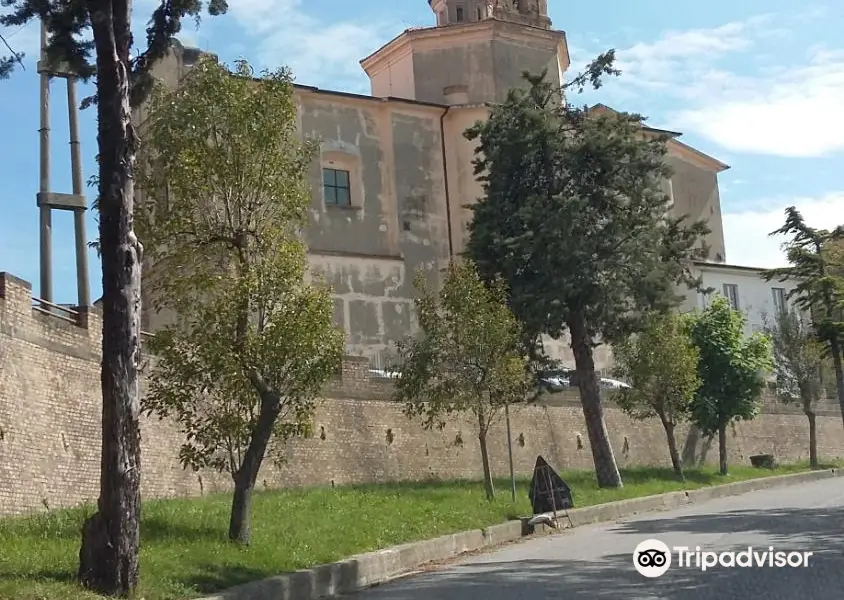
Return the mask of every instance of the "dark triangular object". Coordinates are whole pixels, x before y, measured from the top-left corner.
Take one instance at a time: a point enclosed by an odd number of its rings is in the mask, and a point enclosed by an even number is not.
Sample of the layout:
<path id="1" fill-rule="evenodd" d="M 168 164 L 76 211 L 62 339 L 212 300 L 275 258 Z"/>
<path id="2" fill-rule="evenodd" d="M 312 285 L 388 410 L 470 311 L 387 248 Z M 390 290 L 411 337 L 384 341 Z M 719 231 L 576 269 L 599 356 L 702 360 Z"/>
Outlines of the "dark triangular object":
<path id="1" fill-rule="evenodd" d="M 530 488 L 529 496 L 533 509 L 533 513 L 538 514 L 568 509 L 574 507 L 571 489 L 568 485 L 545 460 L 542 456 L 538 456 L 536 461 Z"/>

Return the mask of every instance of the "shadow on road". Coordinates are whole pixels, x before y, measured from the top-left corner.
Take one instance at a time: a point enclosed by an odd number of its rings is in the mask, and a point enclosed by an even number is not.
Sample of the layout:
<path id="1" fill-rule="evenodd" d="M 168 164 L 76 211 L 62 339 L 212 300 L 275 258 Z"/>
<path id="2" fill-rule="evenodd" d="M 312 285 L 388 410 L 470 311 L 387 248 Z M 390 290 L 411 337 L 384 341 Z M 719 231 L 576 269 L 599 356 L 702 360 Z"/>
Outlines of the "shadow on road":
<path id="1" fill-rule="evenodd" d="M 667 534 L 730 534 L 739 532 L 756 533 L 761 541 L 754 542 L 755 550 L 766 550 L 770 544 L 776 549 L 814 551 L 807 568 L 727 568 L 719 567 L 705 572 L 692 568 L 678 568 L 675 561 L 670 570 L 660 578 L 646 579 L 633 570 L 631 554 L 615 554 L 593 561 L 548 558 L 555 548 L 563 548 L 568 535 L 541 549 L 526 551 L 524 560 L 498 561 L 495 554 L 483 562 L 475 562 L 389 584 L 362 594 L 363 598 L 389 598 L 393 600 L 499 600 L 508 599 L 623 600 L 844 600 L 844 507 L 822 509 L 780 509 L 761 512 L 741 511 L 718 514 L 647 520 L 618 524 L 610 529 L 611 533 L 634 536 L 640 540 Z M 739 539 L 734 548 L 728 537 L 719 539 L 718 549 L 746 550 L 747 542 Z M 530 558 L 541 553 L 546 558 Z M 514 555 L 508 551 L 500 556 Z"/>

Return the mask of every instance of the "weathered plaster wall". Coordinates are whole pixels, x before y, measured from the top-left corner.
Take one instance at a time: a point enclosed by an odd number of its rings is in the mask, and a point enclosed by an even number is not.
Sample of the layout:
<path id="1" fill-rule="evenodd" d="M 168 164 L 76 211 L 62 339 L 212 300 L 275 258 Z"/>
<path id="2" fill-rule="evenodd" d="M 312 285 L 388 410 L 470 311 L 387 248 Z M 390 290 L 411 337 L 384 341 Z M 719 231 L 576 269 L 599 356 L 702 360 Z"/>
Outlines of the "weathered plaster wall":
<path id="1" fill-rule="evenodd" d="M 524 69 L 536 74 L 547 68 L 549 81 L 559 83 L 558 50 L 558 40 L 553 38 L 550 31 L 547 40 L 538 38 L 531 43 L 503 35 L 483 37 L 478 34 L 457 44 L 437 48 L 421 49 L 414 54 L 415 99 L 424 101 L 441 103 L 445 101 L 443 90 L 447 87 L 458 85 L 467 85 L 470 103 L 503 102 L 510 89 L 527 85 L 521 75 Z M 490 28 L 504 32 L 513 32 L 518 25 L 496 21 Z"/>
<path id="2" fill-rule="evenodd" d="M 98 494 L 101 419 L 100 364 L 100 320 L 95 312 L 75 324 L 32 310 L 30 284 L 0 272 L 0 431 L 0 516 L 93 502 Z M 285 450 L 286 463 L 280 466 L 266 460 L 259 479 L 259 487 L 281 487 L 432 478 L 480 478 L 482 465 L 471 419 L 451 419 L 444 430 L 427 431 L 405 417 L 401 406 L 390 401 L 390 385 L 369 379 L 367 358 L 346 358 L 339 376 L 328 384 L 314 420 L 314 437 L 293 442 Z M 581 408 L 575 394 L 562 394 L 548 399 L 547 405 L 513 407 L 511 418 L 515 468 L 521 474 L 529 474 L 539 453 L 559 469 L 591 469 L 592 461 Z M 205 494 L 230 490 L 230 478 L 220 473 L 184 471 L 177 462 L 182 437 L 171 421 L 142 418 L 142 494 L 144 498 Z M 731 428 L 728 441 L 731 462 L 748 464 L 748 455 L 773 452 L 780 461 L 798 461 L 807 457 L 807 423 L 803 414 L 770 403 L 756 420 Z M 657 421 L 633 422 L 612 406 L 612 397 L 606 396 L 606 421 L 619 465 L 669 465 L 663 433 Z M 825 403 L 818 417 L 819 451 L 824 458 L 844 457 L 844 434 L 837 408 Z M 717 448 L 682 428 L 677 439 L 690 463 L 717 461 Z M 498 477 L 507 474 L 508 457 L 504 423 L 498 422 L 489 437 L 492 469 Z"/>
<path id="3" fill-rule="evenodd" d="M 343 327 L 346 333 L 348 353 L 354 355 L 369 355 L 389 352 L 392 344 L 406 337 L 413 327 L 413 304 L 405 261 L 398 259 L 380 259 L 359 256 L 312 254 L 309 259 L 313 273 L 322 277 L 332 288 L 335 307 L 335 321 Z"/>
<path id="4" fill-rule="evenodd" d="M 374 354 L 386 350 L 392 344 L 410 333 L 410 308 L 414 294 L 413 277 L 417 271 L 426 272 L 434 285 L 439 281 L 439 271 L 447 264 L 449 252 L 440 119 L 442 109 L 400 103 L 347 97 L 303 91 L 299 93 L 302 134 L 320 142 L 321 151 L 312 168 L 313 195 L 310 224 L 306 236 L 315 270 L 324 274 L 333 288 L 338 321 L 347 329 L 347 351 L 353 354 Z M 324 203 L 321 168 L 334 166 L 332 160 L 352 173 L 352 207 L 339 207 Z"/>
<path id="5" fill-rule="evenodd" d="M 710 248 L 710 260 L 726 261 L 725 243 L 723 229 L 717 173 L 694 164 L 677 156 L 668 156 L 667 162 L 675 172 L 671 181 L 675 206 L 673 212 L 676 216 L 688 214 L 692 220 L 706 220 L 712 231 L 705 239 Z"/>
<path id="6" fill-rule="evenodd" d="M 394 97 L 411 99 L 415 98 L 415 85 L 413 61 L 413 55 L 408 51 L 398 56 L 391 58 L 390 65 L 372 76 L 370 88 L 373 97 Z"/>
<path id="7" fill-rule="evenodd" d="M 468 237 L 468 226 L 472 218 L 472 212 L 467 206 L 473 204 L 483 196 L 482 184 L 475 177 L 473 163 L 477 141 L 471 141 L 465 138 L 464 132 L 477 122 L 487 120 L 490 109 L 485 105 L 451 106 L 443 120 L 444 133 L 447 141 L 446 151 L 448 170 L 448 187 L 450 195 L 450 215 L 452 226 L 452 237 L 454 253 L 458 255 L 464 251 Z"/>

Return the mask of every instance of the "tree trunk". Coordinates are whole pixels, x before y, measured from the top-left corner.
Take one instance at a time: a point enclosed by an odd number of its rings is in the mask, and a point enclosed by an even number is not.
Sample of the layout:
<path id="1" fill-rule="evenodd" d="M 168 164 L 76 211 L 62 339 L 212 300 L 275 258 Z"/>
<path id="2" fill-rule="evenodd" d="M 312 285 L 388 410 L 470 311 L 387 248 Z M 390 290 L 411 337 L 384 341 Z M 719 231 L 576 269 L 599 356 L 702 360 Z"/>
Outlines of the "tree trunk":
<path id="1" fill-rule="evenodd" d="M 842 421 L 844 421 L 844 367 L 842 367 L 842 349 L 838 338 L 834 337 L 830 344 L 831 356 L 835 375 L 837 395 L 842 416 Z"/>
<path id="2" fill-rule="evenodd" d="M 234 480 L 234 490 L 230 516 L 229 537 L 231 541 L 244 545 L 249 545 L 251 541 L 251 527 L 250 520 L 252 495 L 257 477 L 257 470 L 245 469 L 241 467 L 236 474 Z"/>
<path id="3" fill-rule="evenodd" d="M 813 469 L 818 469 L 819 465 L 817 446 L 816 416 L 813 410 L 806 410 L 805 413 L 809 422 L 809 441 L 810 467 Z"/>
<path id="4" fill-rule="evenodd" d="M 727 448 L 726 441 L 726 423 L 719 425 L 718 431 L 719 441 L 719 460 L 720 474 L 726 476 L 728 473 Z"/>
<path id="5" fill-rule="evenodd" d="M 594 364 L 592 340 L 587 331 L 585 321 L 582 315 L 573 315 L 569 325 L 571 343 L 577 370 L 577 381 L 598 484 L 602 487 L 622 487 L 622 481 L 610 442 L 605 422 L 602 401 Z"/>
<path id="6" fill-rule="evenodd" d="M 681 480 L 685 480 L 680 457 L 677 447 L 675 435 L 675 424 L 671 421 L 667 419 L 664 415 L 660 415 L 661 420 L 666 434 L 672 466 L 675 473 Z"/>
<path id="7" fill-rule="evenodd" d="M 99 236 L 103 275 L 103 315 L 101 380 L 103 400 L 100 493 L 97 512 L 83 524 L 78 577 L 82 586 L 107 595 L 128 596 L 136 588 L 138 577 L 140 494 L 140 440 L 138 371 L 140 358 L 141 248 L 133 231 L 133 171 L 137 142 L 130 118 L 129 93 L 130 26 L 131 2 L 109 2 L 102 0 L 90 0 L 87 4 L 90 13 L 97 60 L 99 183 Z"/>
<path id="8" fill-rule="evenodd" d="M 490 464 L 487 443 L 487 435 L 484 411 L 480 410 L 478 415 L 479 427 L 478 436 L 482 462 L 485 494 L 488 501 L 493 501 L 495 493 Z"/>
<path id="9" fill-rule="evenodd" d="M 242 462 L 234 478 L 235 486 L 230 517 L 229 536 L 231 541 L 244 545 L 249 545 L 251 541 L 251 533 L 250 520 L 252 495 L 260 468 L 273 433 L 273 429 L 281 409 L 281 403 L 278 395 L 268 390 L 261 379 L 261 407 L 258 419 Z M 253 376 L 253 380 L 259 376 Z"/>

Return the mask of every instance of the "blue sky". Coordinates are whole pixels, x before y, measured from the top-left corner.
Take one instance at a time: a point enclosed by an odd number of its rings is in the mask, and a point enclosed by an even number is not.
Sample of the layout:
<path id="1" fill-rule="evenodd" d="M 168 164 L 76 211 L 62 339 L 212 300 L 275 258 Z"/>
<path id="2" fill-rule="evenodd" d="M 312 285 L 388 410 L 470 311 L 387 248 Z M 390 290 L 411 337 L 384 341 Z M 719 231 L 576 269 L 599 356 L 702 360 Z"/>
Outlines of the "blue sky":
<path id="1" fill-rule="evenodd" d="M 623 75 L 584 99 L 647 115 L 650 125 L 685 132 L 682 140 L 732 166 L 719 176 L 729 263 L 768 267 L 783 263 L 777 240 L 766 235 L 781 224 L 784 207 L 797 204 L 811 224 L 827 228 L 844 222 L 844 45 L 840 33 L 844 25 L 844 4 L 835 1 L 751 0 L 696 3 L 667 0 L 615 1 L 611 9 L 607 4 L 549 0 L 554 27 L 566 31 L 574 69 L 607 48 L 616 47 Z M 357 61 L 405 29 L 435 23 L 426 0 L 348 2 L 343 0 L 232 0 L 229 15 L 203 21 L 198 30 L 189 22 L 181 36 L 185 42 L 218 53 L 226 62 L 243 56 L 259 68 L 290 65 L 299 83 L 361 93 L 368 93 L 368 81 Z M 0 150 L 0 268 L 32 282 L 38 295 L 38 213 L 34 202 L 38 184 L 38 80 L 34 67 L 38 39 L 36 23 L 23 29 L 2 31 L 11 45 L 27 53 L 26 68 L 0 84 L 0 113 L 3 117 Z M 75 302 L 75 276 L 72 215 L 59 213 L 54 216 L 54 297 L 59 302 Z M 53 191 L 71 191 L 64 84 L 53 82 Z M 93 110 L 81 114 L 85 179 L 93 174 L 96 137 Z M 101 275 L 95 253 L 90 253 L 92 296 L 99 296 Z M 135 11 L 140 34 L 154 0 L 138 0 Z M 88 217 L 88 238 L 97 234 L 93 214 Z"/>

